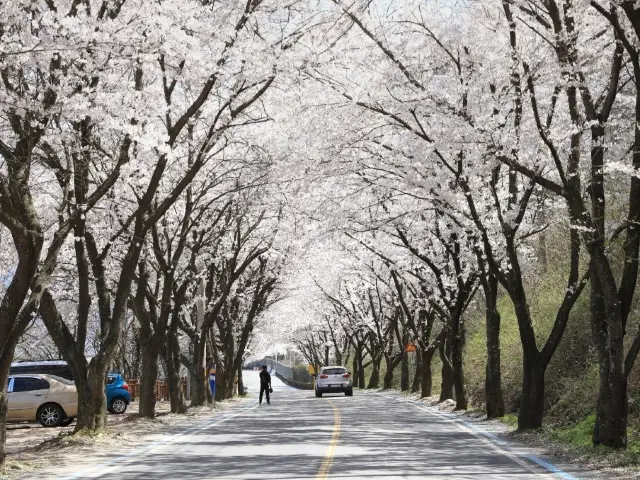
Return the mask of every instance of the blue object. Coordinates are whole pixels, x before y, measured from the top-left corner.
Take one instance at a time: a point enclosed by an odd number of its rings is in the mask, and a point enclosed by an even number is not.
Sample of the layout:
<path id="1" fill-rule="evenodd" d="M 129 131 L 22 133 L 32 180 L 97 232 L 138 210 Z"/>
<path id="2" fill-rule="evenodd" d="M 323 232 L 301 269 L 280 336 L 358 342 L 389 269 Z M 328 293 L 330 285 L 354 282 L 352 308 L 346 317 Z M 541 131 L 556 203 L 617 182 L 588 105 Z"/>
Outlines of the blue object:
<path id="1" fill-rule="evenodd" d="M 215 384 L 215 379 L 213 380 L 210 379 L 209 382 L 211 391 L 213 396 L 215 397 L 215 388 L 216 382 Z"/>
<path id="2" fill-rule="evenodd" d="M 209 368 L 209 383 L 211 391 L 213 397 L 215 397 L 215 385 L 216 373 L 216 369 L 215 365 L 211 365 Z"/>
<path id="3" fill-rule="evenodd" d="M 130 402 L 131 396 L 128 384 L 120 374 L 110 373 L 107 377 L 106 393 L 107 401 L 107 408 L 110 413 L 119 414 L 125 413 Z"/>

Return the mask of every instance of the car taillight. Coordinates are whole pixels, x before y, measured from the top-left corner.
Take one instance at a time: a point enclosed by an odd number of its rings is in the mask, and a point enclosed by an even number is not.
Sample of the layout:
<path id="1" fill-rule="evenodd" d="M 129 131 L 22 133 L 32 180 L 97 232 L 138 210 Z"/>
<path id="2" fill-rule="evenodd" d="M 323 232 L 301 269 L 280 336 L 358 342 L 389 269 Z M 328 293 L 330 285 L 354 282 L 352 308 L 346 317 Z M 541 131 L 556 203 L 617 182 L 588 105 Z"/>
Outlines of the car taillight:
<path id="1" fill-rule="evenodd" d="M 321 377 L 319 378 L 324 379 L 328 378 L 328 375 L 323 375 L 325 374 L 319 376 Z"/>
<path id="2" fill-rule="evenodd" d="M 128 383 L 124 382 L 126 383 L 123 383 L 122 388 L 128 391 L 129 391 L 129 387 Z"/>
<path id="3" fill-rule="evenodd" d="M 343 378 L 350 378 L 350 375 L 348 374 L 343 374 L 343 376 L 342 374 Z"/>

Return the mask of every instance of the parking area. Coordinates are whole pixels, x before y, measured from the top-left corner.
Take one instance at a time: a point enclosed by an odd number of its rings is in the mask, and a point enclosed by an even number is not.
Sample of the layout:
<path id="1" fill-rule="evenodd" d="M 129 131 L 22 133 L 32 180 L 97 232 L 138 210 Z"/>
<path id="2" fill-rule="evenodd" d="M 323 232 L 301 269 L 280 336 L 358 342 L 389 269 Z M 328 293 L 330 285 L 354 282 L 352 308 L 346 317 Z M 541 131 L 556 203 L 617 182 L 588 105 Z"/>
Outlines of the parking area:
<path id="1" fill-rule="evenodd" d="M 66 427 L 46 428 L 37 423 L 15 423 L 7 425 L 7 440 L 6 447 L 9 458 L 14 455 L 30 451 L 41 446 L 44 442 L 58 438 L 64 433 L 69 433 L 73 431 L 75 427 L 75 421 Z M 125 414 L 119 415 L 107 414 L 107 425 L 114 428 L 129 422 L 137 417 L 139 402 L 131 402 Z M 158 402 L 156 405 L 156 412 L 160 415 L 170 413 L 170 406 L 169 402 Z"/>

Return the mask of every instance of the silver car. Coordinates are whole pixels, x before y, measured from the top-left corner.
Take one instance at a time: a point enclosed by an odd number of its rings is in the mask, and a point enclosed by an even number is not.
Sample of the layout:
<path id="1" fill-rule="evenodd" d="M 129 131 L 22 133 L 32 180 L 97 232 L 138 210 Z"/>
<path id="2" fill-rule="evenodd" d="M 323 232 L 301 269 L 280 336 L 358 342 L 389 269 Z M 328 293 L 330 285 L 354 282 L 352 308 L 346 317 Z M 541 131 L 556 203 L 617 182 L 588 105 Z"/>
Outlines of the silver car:
<path id="1" fill-rule="evenodd" d="M 339 366 L 327 366 L 321 368 L 316 378 L 316 382 L 315 393 L 316 397 L 321 397 L 325 393 L 345 393 L 345 396 L 353 396 L 353 384 L 351 376 L 345 367 Z"/>

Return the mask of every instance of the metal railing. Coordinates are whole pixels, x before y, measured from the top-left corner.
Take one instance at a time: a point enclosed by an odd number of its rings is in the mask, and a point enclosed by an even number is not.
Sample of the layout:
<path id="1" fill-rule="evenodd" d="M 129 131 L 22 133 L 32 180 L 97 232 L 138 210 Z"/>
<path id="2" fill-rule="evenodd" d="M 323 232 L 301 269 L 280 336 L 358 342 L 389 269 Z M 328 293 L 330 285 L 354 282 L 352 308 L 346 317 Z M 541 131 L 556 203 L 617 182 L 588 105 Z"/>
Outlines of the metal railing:
<path id="1" fill-rule="evenodd" d="M 312 390 L 315 388 L 314 387 L 313 383 L 306 383 L 298 382 L 288 379 L 285 378 L 276 371 L 275 376 L 280 379 L 283 383 L 294 388 L 305 390 Z"/>
<path id="2" fill-rule="evenodd" d="M 313 390 L 314 387 L 313 382 L 301 382 L 293 380 L 293 369 L 289 366 L 277 362 L 273 359 L 267 358 L 258 363 L 265 365 L 271 369 L 271 372 L 285 384 L 295 388 L 307 390 Z"/>

